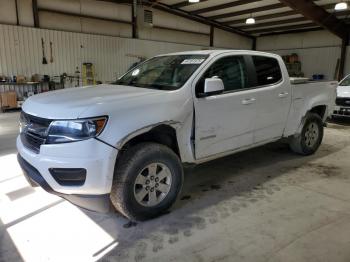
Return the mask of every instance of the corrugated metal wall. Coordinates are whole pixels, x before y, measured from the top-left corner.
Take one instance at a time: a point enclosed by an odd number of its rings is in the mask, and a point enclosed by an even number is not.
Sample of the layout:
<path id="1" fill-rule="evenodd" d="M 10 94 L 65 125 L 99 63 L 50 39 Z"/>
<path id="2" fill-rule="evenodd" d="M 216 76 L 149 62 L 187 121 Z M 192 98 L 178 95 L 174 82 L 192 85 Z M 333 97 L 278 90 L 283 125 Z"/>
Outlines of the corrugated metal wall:
<path id="1" fill-rule="evenodd" d="M 279 50 L 273 51 L 271 52 L 281 55 L 289 55 L 293 53 L 297 53 L 302 64 L 302 71 L 306 77 L 312 78 L 313 74 L 321 74 L 325 75 L 325 79 L 330 80 L 334 80 L 335 72 L 337 61 L 340 57 L 341 49 L 340 47 L 322 47 L 318 48 L 296 49 Z"/>
<path id="2" fill-rule="evenodd" d="M 132 38 L 132 24 L 131 26 L 132 15 L 131 4 L 119 4 L 109 1 L 83 0 L 37 0 L 38 12 L 38 23 L 40 28 L 53 30 L 119 37 L 128 38 Z M 153 41 L 170 42 L 189 45 L 199 45 L 210 46 L 210 26 L 188 19 L 152 8 L 138 5 L 138 38 Z M 214 46 L 222 48 L 251 49 L 252 45 L 252 39 L 215 28 L 214 31 Z M 19 25 L 34 27 L 34 22 L 32 0 L 17 0 Z M 17 25 L 15 0 L 0 0 L 0 23 L 13 25 Z M 143 13 L 145 9 L 153 11 L 153 26 L 143 22 Z"/>
<path id="3" fill-rule="evenodd" d="M 128 54 L 144 56 L 148 58 L 158 54 L 179 51 L 202 49 L 203 47 L 199 46 L 170 43 L 142 40 L 78 33 L 67 32 L 43 29 L 6 25 L 0 25 L 0 74 L 10 76 L 22 74 L 28 77 L 36 73 L 44 75 L 45 74 L 52 76 L 64 73 L 73 74 L 77 66 L 81 69 L 81 64 L 85 62 L 92 62 L 95 66 L 96 78 L 104 82 L 113 80 L 118 76 L 125 72 L 130 65 L 139 59 L 128 56 Z M 41 37 L 45 42 L 46 57 L 49 61 L 49 42 L 52 41 L 53 45 L 53 56 L 54 62 L 46 65 L 42 65 L 42 60 Z"/>
<path id="4" fill-rule="evenodd" d="M 309 32 L 294 34 L 289 34 L 269 36 L 258 38 L 257 45 L 258 50 L 266 51 L 282 55 L 286 55 L 294 53 L 298 54 L 299 57 L 302 64 L 302 70 L 306 76 L 311 78 L 315 74 L 324 74 L 326 79 L 333 80 L 337 62 L 340 57 L 341 49 L 341 39 L 326 31 L 316 31 L 314 32 Z M 346 61 L 350 61 L 348 58 Z"/>

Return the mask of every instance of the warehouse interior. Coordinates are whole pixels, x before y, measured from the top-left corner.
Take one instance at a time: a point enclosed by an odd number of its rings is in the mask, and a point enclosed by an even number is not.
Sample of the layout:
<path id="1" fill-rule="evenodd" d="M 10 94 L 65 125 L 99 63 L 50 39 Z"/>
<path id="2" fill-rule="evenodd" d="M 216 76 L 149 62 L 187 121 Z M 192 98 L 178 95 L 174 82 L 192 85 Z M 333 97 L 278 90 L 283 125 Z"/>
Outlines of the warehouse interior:
<path id="1" fill-rule="evenodd" d="M 267 52 L 282 56 L 290 77 L 302 77 L 314 81 L 339 81 L 350 74 L 350 2 L 337 0 L 106 0 L 0 0 L 0 215 L 0 261 L 314 261 L 349 261 L 350 195 L 348 188 L 350 181 L 350 122 L 348 117 L 329 120 L 324 130 L 324 139 L 318 153 L 303 158 L 290 152 L 287 145 L 279 141 L 199 165 L 185 167 L 185 180 L 181 195 L 169 212 L 157 218 L 143 222 L 130 221 L 117 212 L 102 214 L 84 210 L 27 182 L 17 161 L 16 139 L 19 133 L 19 121 L 22 105 L 29 97 L 57 90 L 112 83 L 134 66 L 157 55 L 184 51 L 205 50 L 247 50 Z"/>

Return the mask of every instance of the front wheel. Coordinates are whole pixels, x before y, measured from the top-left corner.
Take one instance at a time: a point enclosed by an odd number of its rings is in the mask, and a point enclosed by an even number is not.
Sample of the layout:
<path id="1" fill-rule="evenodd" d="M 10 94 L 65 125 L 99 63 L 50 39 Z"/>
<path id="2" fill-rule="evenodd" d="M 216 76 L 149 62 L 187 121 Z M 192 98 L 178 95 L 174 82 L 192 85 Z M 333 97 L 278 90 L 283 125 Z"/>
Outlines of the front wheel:
<path id="1" fill-rule="evenodd" d="M 323 122 L 319 115 L 312 113 L 307 113 L 302 130 L 300 135 L 294 136 L 290 140 L 289 144 L 291 149 L 295 152 L 302 155 L 310 155 L 315 153 L 319 147 L 322 141 L 324 132 L 323 127 Z"/>
<path id="2" fill-rule="evenodd" d="M 115 168 L 114 179 L 110 196 L 112 203 L 117 210 L 125 216 L 133 220 L 146 220 L 157 216 L 168 210 L 176 200 L 183 183 L 183 169 L 179 157 L 170 149 L 166 146 L 154 143 L 142 143 L 127 150 L 120 158 Z"/>

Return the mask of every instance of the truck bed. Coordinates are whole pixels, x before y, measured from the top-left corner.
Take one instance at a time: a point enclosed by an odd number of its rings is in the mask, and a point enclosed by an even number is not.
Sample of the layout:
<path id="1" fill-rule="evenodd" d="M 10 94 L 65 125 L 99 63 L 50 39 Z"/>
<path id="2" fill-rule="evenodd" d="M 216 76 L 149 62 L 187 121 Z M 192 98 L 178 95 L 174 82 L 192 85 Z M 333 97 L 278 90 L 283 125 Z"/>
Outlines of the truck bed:
<path id="1" fill-rule="evenodd" d="M 328 109 L 325 113 L 324 120 L 329 117 L 332 113 L 335 104 L 336 94 L 337 81 L 310 81 L 308 80 L 295 83 L 293 79 L 291 79 L 292 84 L 291 85 L 292 97 L 292 101 L 290 111 L 289 118 L 287 122 L 287 126 L 285 131 L 285 135 L 291 135 L 296 132 L 295 128 L 298 127 L 301 122 L 301 119 L 304 117 L 303 112 L 307 112 L 311 109 L 319 105 L 326 105 Z"/>

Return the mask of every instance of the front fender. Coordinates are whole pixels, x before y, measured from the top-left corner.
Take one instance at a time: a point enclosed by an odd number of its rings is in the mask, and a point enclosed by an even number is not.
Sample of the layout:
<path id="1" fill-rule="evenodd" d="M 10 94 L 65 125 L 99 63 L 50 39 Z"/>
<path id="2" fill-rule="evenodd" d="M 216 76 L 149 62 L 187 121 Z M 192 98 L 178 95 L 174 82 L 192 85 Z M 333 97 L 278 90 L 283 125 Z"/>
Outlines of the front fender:
<path id="1" fill-rule="evenodd" d="M 178 145 L 181 157 L 181 160 L 190 161 L 193 154 L 191 153 L 192 148 L 190 147 L 193 116 L 193 103 L 192 96 L 186 96 L 186 100 L 183 95 L 177 95 L 173 93 L 172 95 L 159 97 L 150 101 L 133 101 L 133 104 L 124 104 L 122 108 L 119 103 L 118 108 L 112 107 L 106 109 L 104 106 L 105 114 L 109 116 L 108 122 L 105 129 L 99 137 L 103 141 L 120 150 L 130 139 L 147 132 L 156 127 L 162 125 L 167 125 L 173 127 L 176 131 Z"/>
<path id="2" fill-rule="evenodd" d="M 144 134 L 157 127 L 163 125 L 168 125 L 172 127 L 176 130 L 183 125 L 182 124 L 182 123 L 175 121 L 164 121 L 162 122 L 161 122 L 149 125 L 138 129 L 126 135 L 126 136 L 119 140 L 115 146 L 116 148 L 120 150 L 127 142 L 136 137 L 140 135 Z"/>

